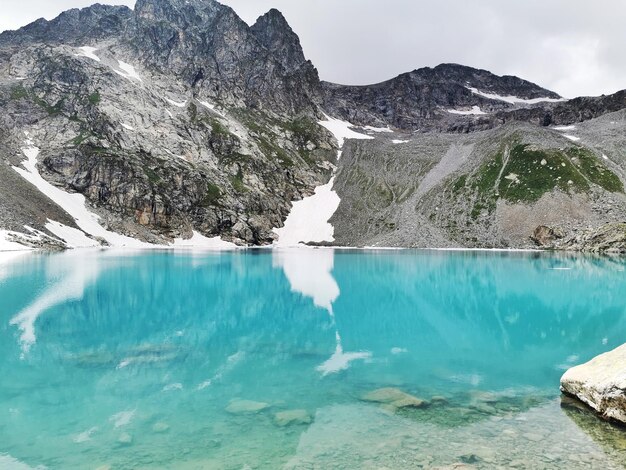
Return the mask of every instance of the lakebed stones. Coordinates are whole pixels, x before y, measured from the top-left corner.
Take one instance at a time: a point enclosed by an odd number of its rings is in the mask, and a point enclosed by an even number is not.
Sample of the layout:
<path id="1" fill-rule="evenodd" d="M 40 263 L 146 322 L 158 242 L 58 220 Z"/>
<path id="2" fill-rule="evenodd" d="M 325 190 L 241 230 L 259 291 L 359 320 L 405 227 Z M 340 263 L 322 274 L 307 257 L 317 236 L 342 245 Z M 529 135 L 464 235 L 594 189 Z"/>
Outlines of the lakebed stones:
<path id="1" fill-rule="evenodd" d="M 295 409 L 291 410 L 282 411 L 275 413 L 274 417 L 274 421 L 277 426 L 283 427 L 291 425 L 304 425 L 312 423 L 312 417 L 306 410 L 302 409 Z"/>
<path id="2" fill-rule="evenodd" d="M 129 446 L 133 443 L 133 439 L 131 435 L 127 433 L 122 433 L 117 440 L 118 445 L 123 446 Z"/>
<path id="3" fill-rule="evenodd" d="M 586 363 L 569 369 L 561 378 L 561 392 L 575 397 L 592 408 L 604 419 L 626 424 L 626 343 L 616 349 L 598 356 Z"/>
<path id="4" fill-rule="evenodd" d="M 360 398 L 364 401 L 378 403 L 391 408 L 392 410 L 404 408 L 419 408 L 427 406 L 428 402 L 395 388 L 389 387 L 374 390 L 365 394 Z"/>
<path id="5" fill-rule="evenodd" d="M 152 427 L 152 431 L 156 433 L 163 433 L 168 432 L 170 428 L 169 424 L 162 422 L 156 422 Z"/>
<path id="6" fill-rule="evenodd" d="M 249 400 L 237 399 L 231 400 L 226 408 L 226 411 L 232 414 L 252 414 L 260 412 L 266 410 L 271 406 L 268 403 Z"/>

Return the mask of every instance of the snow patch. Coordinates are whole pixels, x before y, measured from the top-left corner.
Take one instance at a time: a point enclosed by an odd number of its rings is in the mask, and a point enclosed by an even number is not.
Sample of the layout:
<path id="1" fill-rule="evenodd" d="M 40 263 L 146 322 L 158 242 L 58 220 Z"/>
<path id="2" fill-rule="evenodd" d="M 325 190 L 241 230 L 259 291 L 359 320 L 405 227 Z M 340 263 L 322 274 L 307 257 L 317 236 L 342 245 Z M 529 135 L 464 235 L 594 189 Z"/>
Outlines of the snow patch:
<path id="1" fill-rule="evenodd" d="M 364 126 L 363 129 L 370 132 L 383 133 L 392 133 L 395 132 L 388 127 L 384 128 L 379 128 L 371 126 Z"/>
<path id="2" fill-rule="evenodd" d="M 391 143 L 395 145 L 407 143 L 410 141 L 408 140 L 393 139 Z"/>
<path id="3" fill-rule="evenodd" d="M 478 95 L 489 99 L 503 101 L 512 104 L 535 104 L 543 102 L 562 102 L 567 100 L 564 98 L 538 98 L 530 99 L 520 98 L 512 95 L 504 96 L 492 93 L 482 92 L 475 88 L 467 86 L 467 89 L 473 93 Z"/>
<path id="4" fill-rule="evenodd" d="M 138 74 L 133 66 L 125 62 L 118 60 L 118 65 L 121 70 L 113 70 L 117 73 L 132 82 L 136 80 L 140 82 L 143 82 L 142 78 Z"/>
<path id="5" fill-rule="evenodd" d="M 219 237 L 208 238 L 195 231 L 194 230 L 192 238 L 185 240 L 181 238 L 175 239 L 173 244 L 169 246 L 173 248 L 185 248 L 216 249 L 233 249 L 238 247 L 233 243 L 224 241 Z"/>
<path id="6" fill-rule="evenodd" d="M 101 246 L 100 243 L 86 236 L 84 232 L 49 219 L 46 225 L 45 224 L 46 229 L 65 242 L 69 248 L 74 248 L 97 247 Z"/>
<path id="7" fill-rule="evenodd" d="M 564 137 L 575 142 L 580 141 L 580 138 L 576 136 L 569 134 L 563 134 Z"/>
<path id="8" fill-rule="evenodd" d="M 168 149 L 165 149 L 166 153 L 167 153 L 172 156 L 183 160 L 187 162 L 187 160 L 184 156 L 175 154 Z"/>
<path id="9" fill-rule="evenodd" d="M 178 102 L 165 97 L 165 99 L 168 103 L 172 105 L 180 108 L 184 108 L 186 106 L 187 102 L 186 100 L 182 102 Z"/>
<path id="10" fill-rule="evenodd" d="M 334 242 L 334 227 L 328 222 L 339 206 L 340 198 L 332 188 L 334 183 L 334 176 L 328 183 L 317 187 L 314 194 L 299 201 L 293 202 L 291 210 L 282 228 L 275 228 L 274 232 L 279 236 L 274 246 L 296 246 L 301 243 L 314 242 Z"/>
<path id="11" fill-rule="evenodd" d="M 206 101 L 199 101 L 200 104 L 208 109 L 225 118 L 226 117 L 224 114 L 217 110 L 215 105 Z"/>
<path id="12" fill-rule="evenodd" d="M 352 130 L 351 127 L 355 127 L 351 123 L 337 119 L 332 118 L 325 114 L 325 120 L 318 123 L 331 132 L 337 140 L 340 148 L 342 147 L 346 139 L 374 139 L 374 137 L 359 133 Z"/>
<path id="13" fill-rule="evenodd" d="M 577 126 L 573 125 L 568 125 L 566 126 L 557 126 L 553 127 L 554 130 L 561 131 L 566 131 L 575 130 Z"/>
<path id="14" fill-rule="evenodd" d="M 17 251 L 27 251 L 31 250 L 31 248 L 16 242 L 9 240 L 14 236 L 22 236 L 26 235 L 16 232 L 4 230 L 0 230 L 0 252 Z"/>
<path id="15" fill-rule="evenodd" d="M 99 223 L 99 217 L 87 209 L 85 205 L 85 197 L 81 194 L 70 194 L 54 186 L 42 178 L 37 169 L 37 158 L 40 151 L 28 137 L 22 150 L 27 159 L 21 165 L 25 168 L 13 167 L 21 176 L 35 186 L 41 192 L 48 197 L 75 219 L 78 227 L 88 234 L 106 240 L 111 246 L 128 247 L 145 247 L 151 245 L 132 238 L 109 231 L 102 227 Z M 71 231 L 73 241 L 77 234 Z M 63 229 L 65 234 L 69 236 L 70 232 Z M 59 229 L 53 223 L 52 228 Z"/>
<path id="16" fill-rule="evenodd" d="M 81 56 L 89 58 L 98 62 L 101 62 L 101 59 L 97 56 L 95 55 L 95 51 L 97 51 L 97 48 L 92 47 L 88 46 L 83 46 L 78 48 L 79 52 L 76 56 Z"/>
<path id="17" fill-rule="evenodd" d="M 125 123 L 121 123 L 122 127 L 128 130 L 133 131 L 135 130 L 134 127 L 131 126 Z"/>
<path id="18" fill-rule="evenodd" d="M 447 109 L 448 113 L 460 115 L 484 115 L 488 113 L 483 112 L 479 106 L 473 106 L 471 110 L 463 110 Z"/>

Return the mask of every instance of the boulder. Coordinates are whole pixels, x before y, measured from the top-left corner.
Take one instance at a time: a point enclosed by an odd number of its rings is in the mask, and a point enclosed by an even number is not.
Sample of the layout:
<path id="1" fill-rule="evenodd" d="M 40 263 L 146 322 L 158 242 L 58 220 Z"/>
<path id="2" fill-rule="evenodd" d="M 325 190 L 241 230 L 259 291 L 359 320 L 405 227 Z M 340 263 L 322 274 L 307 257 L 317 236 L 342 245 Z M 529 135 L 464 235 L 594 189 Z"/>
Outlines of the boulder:
<path id="1" fill-rule="evenodd" d="M 544 225 L 540 225 L 535 229 L 531 238 L 538 246 L 544 247 L 551 246 L 557 239 L 562 239 L 565 235 L 561 229 L 549 227 Z"/>
<path id="2" fill-rule="evenodd" d="M 152 427 L 152 431 L 156 433 L 164 433 L 169 431 L 170 427 L 167 423 L 161 422 L 156 422 Z"/>
<path id="3" fill-rule="evenodd" d="M 572 368 L 565 372 L 561 379 L 561 392 L 575 397 L 592 408 L 604 419 L 626 424 L 626 343 L 616 349 L 598 356 L 586 363 Z"/>
<path id="4" fill-rule="evenodd" d="M 274 420 L 275 424 L 282 427 L 290 425 L 301 425 L 310 424 L 312 421 L 311 415 L 307 411 L 303 409 L 296 409 L 292 410 L 289 410 L 278 412 L 274 415 Z"/>
<path id="5" fill-rule="evenodd" d="M 376 389 L 362 396 L 362 400 L 372 402 L 388 405 L 390 405 L 395 408 L 406 408 L 410 407 L 417 408 L 425 406 L 428 404 L 425 400 L 420 399 L 396 388 L 387 387 L 387 388 Z"/>
<path id="6" fill-rule="evenodd" d="M 248 414 L 257 413 L 266 409 L 271 406 L 267 403 L 249 400 L 232 399 L 226 408 L 226 411 L 232 414 Z"/>

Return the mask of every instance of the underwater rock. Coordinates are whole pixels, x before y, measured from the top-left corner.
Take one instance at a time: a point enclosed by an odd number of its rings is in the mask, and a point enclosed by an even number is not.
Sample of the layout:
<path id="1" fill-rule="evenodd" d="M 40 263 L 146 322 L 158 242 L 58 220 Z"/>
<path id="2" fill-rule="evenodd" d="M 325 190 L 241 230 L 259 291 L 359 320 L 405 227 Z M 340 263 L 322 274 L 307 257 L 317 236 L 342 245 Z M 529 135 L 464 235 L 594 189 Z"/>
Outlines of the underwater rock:
<path id="1" fill-rule="evenodd" d="M 131 435 L 127 433 L 122 433 L 117 440 L 118 444 L 126 446 L 131 445 L 133 441 L 133 439 Z"/>
<path id="2" fill-rule="evenodd" d="M 626 424 L 626 343 L 616 349 L 598 356 L 586 363 L 570 368 L 562 377 L 560 383 L 562 392 L 575 397 L 592 408 L 604 419 Z"/>
<path id="3" fill-rule="evenodd" d="M 448 403 L 448 399 L 442 396 L 432 396 L 430 402 L 434 405 L 443 405 Z"/>
<path id="4" fill-rule="evenodd" d="M 170 427 L 167 423 L 161 422 L 156 422 L 152 427 L 153 432 L 158 433 L 163 433 L 169 431 Z"/>
<path id="5" fill-rule="evenodd" d="M 240 414 L 257 413 L 266 409 L 271 406 L 267 403 L 254 401 L 250 400 L 232 399 L 226 408 L 226 411 L 232 414 Z"/>
<path id="6" fill-rule="evenodd" d="M 395 388 L 388 387 L 379 389 L 369 392 L 361 397 L 363 401 L 379 403 L 392 406 L 395 408 L 405 408 L 410 407 L 417 408 L 425 406 L 429 403 L 421 399 Z"/>
<path id="7" fill-rule="evenodd" d="M 274 420 L 275 424 L 279 426 L 298 425 L 310 424 L 312 421 L 312 417 L 306 410 L 302 409 L 296 409 L 292 410 L 288 410 L 275 413 Z"/>

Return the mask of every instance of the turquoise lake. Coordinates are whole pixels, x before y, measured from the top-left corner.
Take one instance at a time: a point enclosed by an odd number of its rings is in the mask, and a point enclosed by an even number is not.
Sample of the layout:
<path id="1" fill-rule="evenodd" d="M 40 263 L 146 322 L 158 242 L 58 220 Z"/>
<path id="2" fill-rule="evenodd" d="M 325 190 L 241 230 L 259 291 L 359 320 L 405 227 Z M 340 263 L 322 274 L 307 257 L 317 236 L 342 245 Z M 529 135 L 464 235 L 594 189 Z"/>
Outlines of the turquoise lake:
<path id="1" fill-rule="evenodd" d="M 284 469 L 531 468 L 625 468 L 626 434 L 560 397 L 559 378 L 567 368 L 621 345 L 626 339 L 626 260 L 538 253 L 294 249 L 229 252 L 169 252 L 77 251 L 58 254 L 25 254 L 0 263 L 0 469 Z M 372 399 L 376 390 L 425 400 L 421 406 L 395 406 L 383 399 Z"/>

